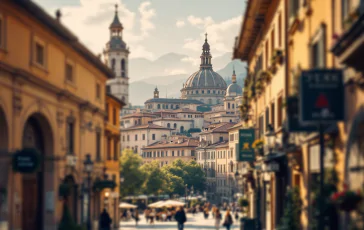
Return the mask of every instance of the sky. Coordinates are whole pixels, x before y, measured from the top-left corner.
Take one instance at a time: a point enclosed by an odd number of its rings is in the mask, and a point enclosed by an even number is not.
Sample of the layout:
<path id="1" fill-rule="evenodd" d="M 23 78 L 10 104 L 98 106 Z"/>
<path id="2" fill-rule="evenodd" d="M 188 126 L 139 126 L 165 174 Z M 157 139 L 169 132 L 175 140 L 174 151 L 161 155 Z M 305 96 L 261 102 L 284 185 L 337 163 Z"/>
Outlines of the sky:
<path id="1" fill-rule="evenodd" d="M 118 4 L 118 15 L 124 28 L 123 39 L 130 48 L 130 58 L 146 58 L 150 60 L 154 60 L 163 55 L 171 52 L 190 56 L 185 61 L 193 63 L 199 62 L 199 57 L 204 39 L 204 34 L 208 32 L 208 39 L 211 46 L 212 55 L 216 57 L 232 51 L 235 37 L 239 34 L 239 29 L 242 22 L 245 5 L 245 0 L 151 0 L 147 1 L 141 0 L 34 0 L 50 14 L 54 16 L 57 9 L 61 10 L 62 15 L 61 22 L 71 30 L 79 39 L 85 45 L 96 54 L 102 53 L 103 48 L 109 39 L 109 32 L 108 28 L 114 16 L 115 4 Z"/>

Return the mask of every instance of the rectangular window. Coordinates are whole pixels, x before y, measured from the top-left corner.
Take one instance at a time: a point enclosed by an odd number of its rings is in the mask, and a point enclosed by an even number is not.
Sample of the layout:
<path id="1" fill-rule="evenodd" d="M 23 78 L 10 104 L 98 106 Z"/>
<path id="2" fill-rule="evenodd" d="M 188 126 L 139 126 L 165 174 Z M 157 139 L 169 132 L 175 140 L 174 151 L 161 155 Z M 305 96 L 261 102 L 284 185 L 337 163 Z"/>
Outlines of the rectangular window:
<path id="1" fill-rule="evenodd" d="M 134 151 L 134 153 L 138 153 L 138 146 L 135 146 Z"/>
<path id="2" fill-rule="evenodd" d="M 259 118 L 259 138 L 262 138 L 264 133 L 264 118 L 262 114 Z"/>
<path id="3" fill-rule="evenodd" d="M 142 134 L 142 140 L 145 140 L 145 134 Z"/>
<path id="4" fill-rule="evenodd" d="M 127 141 L 130 141 L 130 137 L 131 136 L 127 135 Z"/>
<path id="5" fill-rule="evenodd" d="M 234 134 L 230 134 L 230 139 L 229 137 L 230 141 L 234 141 Z"/>
<path id="6" fill-rule="evenodd" d="M 322 27 L 318 30 L 311 43 L 311 67 L 314 68 L 325 68 L 326 66 L 326 60 L 325 41 L 325 37 L 326 31 L 325 26 L 320 26 Z"/>
<path id="7" fill-rule="evenodd" d="M 195 156 L 195 150 L 191 150 L 191 156 Z"/>
<path id="8" fill-rule="evenodd" d="M 96 97 L 97 99 L 101 99 L 101 87 L 99 83 L 96 83 Z"/>
<path id="9" fill-rule="evenodd" d="M 66 64 L 65 68 L 66 80 L 70 82 L 74 82 L 74 75 L 73 66 L 71 64 L 67 63 Z"/>
<path id="10" fill-rule="evenodd" d="M 273 55 L 275 47 L 275 29 L 272 29 L 271 34 L 271 54 Z"/>
<path id="11" fill-rule="evenodd" d="M 156 139 L 155 134 L 152 134 L 152 140 L 155 140 Z"/>
<path id="12" fill-rule="evenodd" d="M 119 142 L 116 140 L 114 140 L 114 161 L 117 161 L 119 156 Z"/>
<path id="13" fill-rule="evenodd" d="M 273 127 L 274 130 L 275 126 L 275 104 L 274 101 L 271 105 L 270 112 L 271 110 L 271 115 L 270 113 L 271 117 L 270 118 L 272 127 Z"/>
<path id="14" fill-rule="evenodd" d="M 123 143 L 125 140 L 125 136 L 122 137 Z"/>
<path id="15" fill-rule="evenodd" d="M 265 129 L 266 127 L 265 131 L 268 131 L 268 124 L 270 123 L 269 120 L 269 108 L 266 108 L 265 115 Z"/>
<path id="16" fill-rule="evenodd" d="M 5 41 L 4 43 L 5 37 L 5 29 L 4 22 L 3 18 L 0 17 L 0 48 L 4 48 L 5 44 L 4 45 Z"/>
<path id="17" fill-rule="evenodd" d="M 269 61 L 269 56 L 268 58 L 269 54 L 269 48 L 268 39 L 265 44 L 265 66 L 267 70 L 269 65 L 268 59 Z"/>
<path id="18" fill-rule="evenodd" d="M 96 134 L 96 161 L 101 161 L 101 132 L 97 131 Z"/>
<path id="19" fill-rule="evenodd" d="M 300 0 L 290 0 L 289 3 L 289 16 L 292 17 L 296 17 L 298 13 L 298 11 L 300 7 Z"/>
<path id="20" fill-rule="evenodd" d="M 112 148 L 111 147 L 112 143 L 111 138 L 108 137 L 107 140 L 107 160 L 111 160 L 111 158 L 112 152 L 111 154 Z"/>
<path id="21" fill-rule="evenodd" d="M 184 151 L 183 149 L 181 153 L 182 155 L 183 157 L 184 155 Z"/>
<path id="22" fill-rule="evenodd" d="M 139 140 L 138 139 L 138 135 L 136 133 L 135 137 L 135 141 Z"/>
<path id="23" fill-rule="evenodd" d="M 282 16 L 280 12 L 278 19 L 278 46 L 281 47 L 282 47 Z"/>
<path id="24" fill-rule="evenodd" d="M 283 99 L 281 95 L 278 99 L 277 104 L 277 127 L 281 127 L 282 126 L 283 116 L 282 117 L 283 113 L 282 115 L 283 107 L 282 109 L 283 103 Z"/>
<path id="25" fill-rule="evenodd" d="M 67 134 L 66 133 L 67 143 L 67 154 L 74 154 L 74 122 L 68 122 L 67 125 L 66 132 Z"/>
<path id="26" fill-rule="evenodd" d="M 116 125 L 117 125 L 117 113 L 116 108 L 113 108 L 113 124 Z"/>
<path id="27" fill-rule="evenodd" d="M 35 48 L 35 60 L 37 64 L 44 66 L 45 64 L 45 50 L 43 45 L 42 45 L 37 42 L 36 41 Z"/>

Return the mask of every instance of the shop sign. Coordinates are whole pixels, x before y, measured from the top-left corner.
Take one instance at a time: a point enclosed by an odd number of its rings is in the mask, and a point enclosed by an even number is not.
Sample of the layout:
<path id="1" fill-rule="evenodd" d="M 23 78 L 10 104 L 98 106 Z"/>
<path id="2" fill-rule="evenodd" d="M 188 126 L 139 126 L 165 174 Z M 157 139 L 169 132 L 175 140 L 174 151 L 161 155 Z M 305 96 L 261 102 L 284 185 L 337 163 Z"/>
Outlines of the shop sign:
<path id="1" fill-rule="evenodd" d="M 297 96 L 289 96 L 291 97 L 287 97 L 287 118 L 288 124 L 287 122 L 288 127 L 287 127 L 289 132 L 314 132 L 318 131 L 318 126 L 316 125 L 305 124 L 301 123 L 299 116 L 299 100 Z"/>
<path id="2" fill-rule="evenodd" d="M 308 123 L 332 123 L 344 120 L 344 90 L 342 70 L 326 69 L 303 71 L 300 80 L 300 118 L 301 122 Z"/>
<path id="3" fill-rule="evenodd" d="M 239 152 L 237 161 L 248 162 L 253 162 L 255 159 L 255 155 L 254 148 L 252 148 L 252 145 L 255 140 L 255 130 L 253 129 L 240 129 L 239 132 L 239 144 L 238 146 Z"/>
<path id="4" fill-rule="evenodd" d="M 32 148 L 23 148 L 25 149 L 20 150 L 13 154 L 12 161 L 13 170 L 16 172 L 22 173 L 24 174 L 33 173 L 37 171 L 39 167 L 40 163 L 40 154 L 36 149 Z"/>

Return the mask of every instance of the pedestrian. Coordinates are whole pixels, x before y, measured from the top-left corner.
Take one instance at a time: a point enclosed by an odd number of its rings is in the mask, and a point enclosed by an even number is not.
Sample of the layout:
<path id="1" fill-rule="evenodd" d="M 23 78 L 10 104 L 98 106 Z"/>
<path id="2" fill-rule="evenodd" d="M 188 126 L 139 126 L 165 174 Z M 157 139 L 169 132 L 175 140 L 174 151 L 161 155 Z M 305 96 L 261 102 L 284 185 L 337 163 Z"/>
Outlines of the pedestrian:
<path id="1" fill-rule="evenodd" d="M 222 217 L 220 212 L 218 208 L 215 210 L 215 224 L 216 230 L 219 230 L 220 226 L 221 219 Z"/>
<path id="2" fill-rule="evenodd" d="M 153 209 L 149 215 L 150 223 L 150 224 L 154 224 L 154 217 L 156 217 L 156 213 L 154 209 Z"/>
<path id="3" fill-rule="evenodd" d="M 136 227 L 137 225 L 138 227 L 139 215 L 138 209 L 135 209 L 135 214 L 134 215 Z"/>
<path id="4" fill-rule="evenodd" d="M 107 211 L 106 210 L 105 208 L 101 214 L 100 213 L 99 225 L 99 229 L 102 230 L 111 230 L 111 226 L 110 226 L 112 221 Z"/>
<path id="5" fill-rule="evenodd" d="M 226 212 L 223 224 L 224 227 L 226 227 L 226 230 L 230 230 L 231 226 L 233 223 L 233 219 L 230 213 L 230 212 L 229 208 Z"/>
<path id="6" fill-rule="evenodd" d="M 179 207 L 179 208 L 175 215 L 175 220 L 177 221 L 178 225 L 178 230 L 183 230 L 184 228 L 184 224 L 187 220 L 185 212 L 183 208 L 184 207 Z"/>
<path id="7" fill-rule="evenodd" d="M 149 209 L 145 209 L 144 214 L 146 221 L 146 223 L 148 223 L 149 215 L 150 212 Z"/>
<path id="8" fill-rule="evenodd" d="M 236 210 L 235 215 L 235 220 L 238 221 L 239 217 L 238 210 Z"/>

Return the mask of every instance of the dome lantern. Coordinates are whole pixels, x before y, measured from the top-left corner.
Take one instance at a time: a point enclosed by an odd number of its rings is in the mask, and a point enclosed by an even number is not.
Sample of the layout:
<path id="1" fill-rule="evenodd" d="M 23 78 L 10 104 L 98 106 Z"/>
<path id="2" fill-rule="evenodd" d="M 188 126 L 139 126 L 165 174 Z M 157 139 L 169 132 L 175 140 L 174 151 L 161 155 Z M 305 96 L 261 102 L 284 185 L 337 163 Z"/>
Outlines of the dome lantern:
<path id="1" fill-rule="evenodd" d="M 211 61 L 212 57 L 210 51 L 210 45 L 208 43 L 207 37 L 207 33 L 205 33 L 205 41 L 202 47 L 203 52 L 202 53 L 200 57 L 201 59 L 200 69 L 212 69 L 212 65 Z"/>

